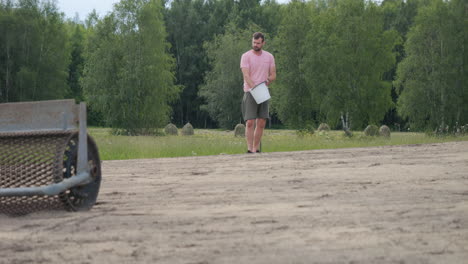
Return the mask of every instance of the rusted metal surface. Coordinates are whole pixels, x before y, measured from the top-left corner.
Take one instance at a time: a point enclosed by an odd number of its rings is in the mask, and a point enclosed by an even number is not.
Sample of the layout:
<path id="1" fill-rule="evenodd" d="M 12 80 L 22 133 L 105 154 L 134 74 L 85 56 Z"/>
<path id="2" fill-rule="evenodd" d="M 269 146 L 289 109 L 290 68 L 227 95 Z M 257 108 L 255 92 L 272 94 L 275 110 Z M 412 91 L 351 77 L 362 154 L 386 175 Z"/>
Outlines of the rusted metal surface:
<path id="1" fill-rule="evenodd" d="M 61 182 L 77 175 L 78 143 L 78 131 L 51 131 L 50 132 L 28 133 L 0 133 L 0 189 L 24 187 L 42 187 Z M 21 215 L 48 209 L 57 209 L 73 211 L 90 209 L 95 203 L 100 188 L 101 176 L 100 160 L 96 144 L 91 137 L 87 138 L 87 144 L 89 171 L 91 179 L 89 183 L 71 188 L 58 195 L 49 196 L 45 195 L 27 196 L 0 196 L 0 213 L 11 215 Z"/>
<path id="2" fill-rule="evenodd" d="M 101 180 L 100 161 L 96 144 L 86 133 L 86 105 L 82 102 L 78 107 L 73 100 L 56 100 L 50 101 L 0 104 L 0 212 L 13 215 L 24 214 L 45 209 L 52 209 L 85 210 L 91 208 L 95 203 L 99 189 Z"/>
<path id="3" fill-rule="evenodd" d="M 87 210 L 94 206 L 99 192 L 101 177 L 101 164 L 96 143 L 94 141 L 89 135 L 86 141 L 87 141 L 87 160 L 85 160 L 87 167 L 86 174 L 89 175 L 89 180 L 82 184 L 75 185 L 59 195 L 67 210 L 76 211 Z M 80 142 L 78 134 L 75 134 L 68 142 L 64 155 L 63 162 L 63 177 L 64 181 L 81 178 L 83 171 L 80 172 L 79 165 L 80 161 L 78 159 L 81 154 Z"/>
<path id="4" fill-rule="evenodd" d="M 0 133 L 0 188 L 36 187 L 43 186 L 62 181 L 63 177 L 63 157 L 68 142 L 73 135 L 73 131 L 52 131 L 54 132 L 24 133 Z M 45 209 L 53 209 L 64 208 L 59 196 L 24 196 L 0 197 L 0 213 L 4 213 L 16 215 L 29 213 L 35 211 Z"/>
<path id="5" fill-rule="evenodd" d="M 74 100 L 54 100 L 52 101 L 24 102 L 25 103 L 10 103 L 0 104 L 0 132 L 29 132 L 63 130 L 74 130 L 78 128 L 78 113 L 79 109 Z"/>

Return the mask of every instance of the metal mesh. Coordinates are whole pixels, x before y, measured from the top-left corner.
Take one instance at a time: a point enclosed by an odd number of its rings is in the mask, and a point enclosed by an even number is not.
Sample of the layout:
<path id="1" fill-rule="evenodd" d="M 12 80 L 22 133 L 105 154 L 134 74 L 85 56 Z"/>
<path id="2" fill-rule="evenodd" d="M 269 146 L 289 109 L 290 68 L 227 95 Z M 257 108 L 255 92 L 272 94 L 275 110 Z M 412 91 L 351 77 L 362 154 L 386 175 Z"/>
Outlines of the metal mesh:
<path id="1" fill-rule="evenodd" d="M 62 181 L 63 177 L 63 156 L 68 140 L 75 131 L 52 131 L 54 132 L 26 133 L 0 133 L 0 188 L 37 187 L 48 185 Z M 15 215 L 25 214 L 45 209 L 64 209 L 63 204 L 57 195 L 55 196 L 30 196 L 8 197 L 0 197 L 0 213 Z"/>

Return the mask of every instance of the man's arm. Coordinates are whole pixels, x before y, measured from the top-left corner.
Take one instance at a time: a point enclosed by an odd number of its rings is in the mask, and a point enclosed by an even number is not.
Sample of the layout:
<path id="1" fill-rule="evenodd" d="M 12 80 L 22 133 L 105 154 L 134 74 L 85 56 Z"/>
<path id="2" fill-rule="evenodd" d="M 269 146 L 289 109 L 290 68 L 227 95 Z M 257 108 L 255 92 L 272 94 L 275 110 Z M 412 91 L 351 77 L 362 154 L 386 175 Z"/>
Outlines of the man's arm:
<path id="1" fill-rule="evenodd" d="M 245 67 L 241 68 L 243 74 L 244 82 L 250 87 L 248 88 L 253 88 L 255 85 L 251 79 L 250 76 L 250 72 L 249 68 L 243 68 Z"/>
<path id="2" fill-rule="evenodd" d="M 267 82 L 267 86 L 271 84 L 272 82 L 276 80 L 276 68 L 277 67 L 273 66 L 271 68 L 270 66 L 269 72 L 269 76 Z"/>

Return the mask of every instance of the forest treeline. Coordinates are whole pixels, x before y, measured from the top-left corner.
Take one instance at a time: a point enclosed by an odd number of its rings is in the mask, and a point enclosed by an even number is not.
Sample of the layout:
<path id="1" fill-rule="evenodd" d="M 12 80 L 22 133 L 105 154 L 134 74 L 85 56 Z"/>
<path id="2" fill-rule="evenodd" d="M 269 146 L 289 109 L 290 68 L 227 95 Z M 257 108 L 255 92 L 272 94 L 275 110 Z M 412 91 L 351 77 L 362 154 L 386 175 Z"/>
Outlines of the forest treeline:
<path id="1" fill-rule="evenodd" d="M 66 18 L 53 1 L 27 0 L 0 0 L 0 103 L 71 98 L 89 103 L 89 124 L 111 127 L 114 132 L 129 134 L 152 134 L 169 122 L 181 126 L 188 122 L 197 128 L 232 128 L 241 121 L 242 75 L 239 67 L 241 54 L 250 49 L 252 32 L 263 31 L 266 36 L 265 48 L 275 56 L 278 80 L 271 85 L 271 124 L 278 127 L 301 128 L 325 122 L 334 128 L 361 129 L 369 124 L 385 124 L 396 130 L 451 130 L 468 123 L 468 3 L 463 0 L 385 0 L 380 3 L 362 0 L 294 0 L 284 5 L 272 0 L 122 0 L 107 15 L 99 17 L 95 11 L 81 21 L 77 18 Z"/>

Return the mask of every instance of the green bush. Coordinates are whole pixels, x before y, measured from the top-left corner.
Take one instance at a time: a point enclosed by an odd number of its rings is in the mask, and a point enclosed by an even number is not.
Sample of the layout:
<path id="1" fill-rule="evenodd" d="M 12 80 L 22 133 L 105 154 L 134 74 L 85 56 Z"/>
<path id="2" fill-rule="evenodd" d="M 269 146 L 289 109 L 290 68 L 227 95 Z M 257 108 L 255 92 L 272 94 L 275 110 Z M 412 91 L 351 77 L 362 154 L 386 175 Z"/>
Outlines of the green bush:
<path id="1" fill-rule="evenodd" d="M 460 133 L 463 135 L 468 134 L 468 124 L 464 124 L 466 125 L 460 127 Z"/>
<path id="2" fill-rule="evenodd" d="M 304 127 L 296 131 L 296 132 L 298 136 L 313 135 L 315 132 L 315 128 L 313 124 L 311 123 L 307 123 Z"/>
<path id="3" fill-rule="evenodd" d="M 112 128 L 110 132 L 112 135 L 129 136 L 164 136 L 164 132 L 160 129 L 156 128 L 148 128 L 128 129 L 116 128 Z"/>

